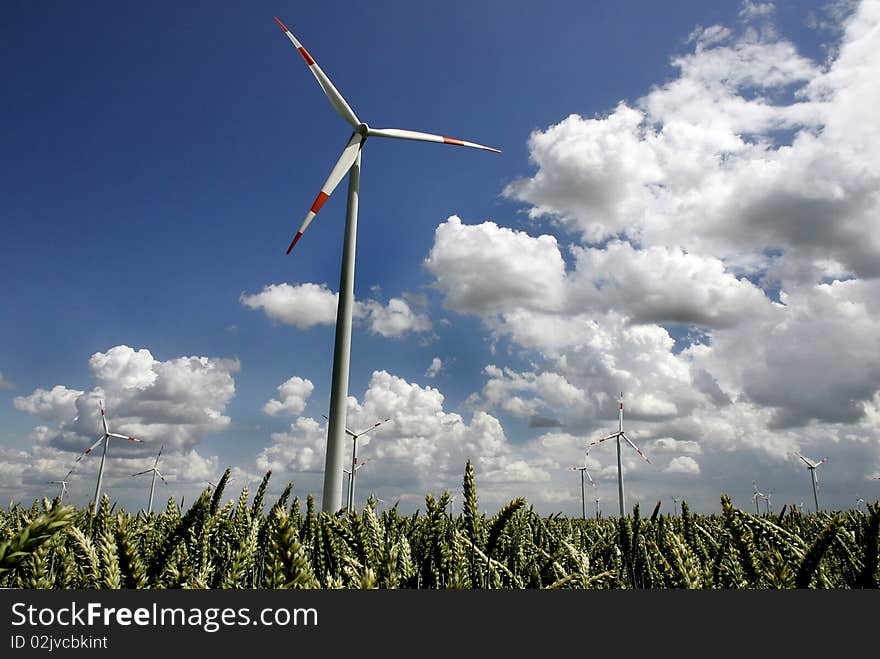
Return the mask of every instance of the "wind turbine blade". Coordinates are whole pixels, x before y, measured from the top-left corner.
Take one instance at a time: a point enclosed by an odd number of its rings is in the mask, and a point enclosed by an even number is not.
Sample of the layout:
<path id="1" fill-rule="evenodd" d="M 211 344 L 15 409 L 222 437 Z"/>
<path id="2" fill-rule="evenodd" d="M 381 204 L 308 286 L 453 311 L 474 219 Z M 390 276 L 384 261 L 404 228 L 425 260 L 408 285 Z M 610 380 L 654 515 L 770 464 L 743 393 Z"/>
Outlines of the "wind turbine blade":
<path id="1" fill-rule="evenodd" d="M 351 431 L 347 428 L 345 428 L 344 431 L 345 433 L 354 438 L 357 436 Z M 322 417 L 329 421 L 329 417 L 325 414 L 322 414 Z"/>
<path id="2" fill-rule="evenodd" d="M 167 485 L 167 482 L 162 474 L 156 469 L 155 471 L 162 481 L 164 483 Z"/>
<path id="3" fill-rule="evenodd" d="M 632 448 L 643 458 L 649 463 L 652 463 L 647 456 L 627 437 L 625 433 L 621 433 L 621 435 Z"/>
<path id="4" fill-rule="evenodd" d="M 107 438 L 107 435 L 102 435 L 98 440 L 83 453 L 76 459 L 77 464 L 79 462 L 86 456 L 103 441 Z"/>
<path id="5" fill-rule="evenodd" d="M 332 83 L 320 67 L 302 45 L 290 31 L 276 16 L 275 20 L 299 52 L 333 106 L 342 117 L 354 127 L 358 127 L 361 123 L 345 99 Z"/>
<path id="6" fill-rule="evenodd" d="M 357 434 L 358 438 L 359 437 L 371 431 L 382 424 L 391 420 L 389 417 L 385 419 L 377 422 L 367 429 Z"/>
<path id="7" fill-rule="evenodd" d="M 441 143 L 461 146 L 490 151 L 496 153 L 501 153 L 501 150 L 495 148 L 472 142 L 444 136 L 403 129 L 379 129 L 369 128 L 367 132 L 368 137 L 373 136 L 400 139 Z"/>
<path id="8" fill-rule="evenodd" d="M 795 453 L 806 465 L 807 463 L 808 467 L 812 467 L 814 466 L 812 463 L 799 453 Z"/>
<path id="9" fill-rule="evenodd" d="M 609 439 L 612 439 L 617 437 L 623 434 L 620 432 L 615 432 L 617 433 L 612 433 L 612 434 L 590 443 L 589 446 L 591 446 L 599 444 Z"/>
<path id="10" fill-rule="evenodd" d="M 595 484 L 588 470 L 584 466 L 583 470 L 587 477 L 590 483 L 595 486 Z"/>
<path id="11" fill-rule="evenodd" d="M 160 447 L 159 453 L 157 454 L 156 461 L 154 465 L 154 467 L 157 466 L 158 462 L 163 450 L 164 450 L 164 445 L 163 443 Z"/>
<path id="12" fill-rule="evenodd" d="M 150 469 L 143 471 L 132 474 L 133 477 L 136 476 L 152 472 L 153 470 L 154 469 Z"/>
<path id="13" fill-rule="evenodd" d="M 287 250 L 287 255 L 291 251 L 321 208 L 345 175 L 353 165 L 364 140 L 363 136 L 355 131 L 324 184 Z"/>
<path id="14" fill-rule="evenodd" d="M 108 433 L 108 436 L 116 438 L 140 443 L 144 443 L 144 440 L 129 436 L 127 436 L 115 433 Z"/>
<path id="15" fill-rule="evenodd" d="M 109 431 L 102 400 L 99 400 L 99 407 L 101 415 L 101 419 L 103 426 L 105 434 L 109 434 Z"/>

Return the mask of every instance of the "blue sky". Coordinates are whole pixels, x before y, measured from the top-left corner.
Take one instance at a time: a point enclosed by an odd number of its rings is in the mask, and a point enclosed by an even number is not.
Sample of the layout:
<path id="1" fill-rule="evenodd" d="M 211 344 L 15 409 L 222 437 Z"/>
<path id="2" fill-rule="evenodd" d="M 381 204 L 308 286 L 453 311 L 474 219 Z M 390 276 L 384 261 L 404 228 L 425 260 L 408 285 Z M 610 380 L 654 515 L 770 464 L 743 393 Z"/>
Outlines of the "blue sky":
<path id="1" fill-rule="evenodd" d="M 14 3 L 3 26 L 2 240 L 7 318 L 0 328 L 0 495 L 30 502 L 98 437 L 95 399 L 105 398 L 112 429 L 145 437 L 144 446 L 111 446 L 107 493 L 129 507 L 142 506 L 143 489 L 126 475 L 147 468 L 158 444 L 167 444 L 168 495 L 193 497 L 206 480 L 232 466 L 239 486 L 273 468 L 273 487 L 320 495 L 323 419 L 328 407 L 335 302 L 345 209 L 344 181 L 289 257 L 283 253 L 350 134 L 273 18 L 277 15 L 298 37 L 363 120 L 375 127 L 396 127 L 444 134 L 501 148 L 502 155 L 425 143 L 372 139 L 364 146 L 355 295 L 361 305 L 352 343 L 351 424 L 365 427 L 387 415 L 394 419 L 360 450 L 371 462 L 359 475 L 359 486 L 412 509 L 430 492 L 459 489 L 465 458 L 475 458 L 482 501 L 489 507 L 523 493 L 541 511 L 575 513 L 581 508 L 576 472 L 588 442 L 615 429 L 617 392 L 624 389 L 632 438 L 656 461 L 626 463 L 628 492 L 645 506 L 677 496 L 708 513 L 724 491 L 750 507 L 753 479 L 780 504 L 811 500 L 808 476 L 793 452 L 830 460 L 820 469 L 824 504 L 846 507 L 877 498 L 880 367 L 876 360 L 877 244 L 870 236 L 878 221 L 876 134 L 853 110 L 878 95 L 870 30 L 877 3 L 528 2 L 212 3 Z M 611 513 L 616 501 L 612 451 L 603 444 L 589 453 L 598 495 Z M 92 494 L 96 461 L 90 456 L 74 474 L 70 493 L 81 504 Z M 827 318 L 848 318 L 844 332 Z"/>

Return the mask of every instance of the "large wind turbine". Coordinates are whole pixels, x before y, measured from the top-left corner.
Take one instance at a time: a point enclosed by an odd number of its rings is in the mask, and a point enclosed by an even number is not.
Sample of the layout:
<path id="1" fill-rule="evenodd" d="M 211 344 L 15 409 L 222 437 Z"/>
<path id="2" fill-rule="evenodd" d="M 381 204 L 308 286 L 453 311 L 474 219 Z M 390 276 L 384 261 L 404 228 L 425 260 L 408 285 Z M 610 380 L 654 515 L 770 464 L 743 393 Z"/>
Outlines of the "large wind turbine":
<path id="1" fill-rule="evenodd" d="M 809 460 L 799 453 L 795 454 L 806 464 L 808 469 L 810 472 L 816 513 L 818 514 L 819 510 L 817 491 L 817 481 L 816 468 L 820 465 L 826 462 L 829 458 L 825 457 L 817 462 Z"/>
<path id="2" fill-rule="evenodd" d="M 93 508 L 93 515 L 97 514 L 102 483 L 103 473 L 110 438 L 116 438 L 134 442 L 143 443 L 143 440 L 132 437 L 110 432 L 108 426 L 102 400 L 100 400 L 99 406 L 104 433 L 95 443 L 75 460 L 78 462 L 91 453 L 93 449 L 103 442 L 104 444 L 98 475 Z"/>
<path id="3" fill-rule="evenodd" d="M 151 469 L 145 470 L 131 475 L 136 476 L 152 472 L 152 475 L 147 514 L 151 514 L 153 502 L 156 477 L 158 475 L 164 484 L 168 485 L 163 476 L 157 467 L 159 459 L 164 448 L 164 445 L 162 445 L 159 452 L 156 457 L 154 465 Z"/>
<path id="4" fill-rule="evenodd" d="M 344 432 L 352 438 L 352 455 L 351 470 L 345 473 L 350 473 L 349 482 L 348 503 L 347 508 L 349 511 L 353 510 L 356 476 L 356 472 L 358 467 L 357 460 L 357 441 L 360 437 L 373 430 L 379 426 L 391 420 L 390 418 L 386 418 L 375 423 L 368 428 L 360 432 L 356 433 L 345 427 Z M 331 420 L 325 415 L 321 415 L 326 419 Z"/>
<path id="5" fill-rule="evenodd" d="M 59 484 L 61 487 L 59 498 L 59 504 L 63 503 L 63 498 L 67 491 L 69 487 L 69 481 L 67 480 L 75 469 L 71 469 L 65 476 L 63 480 L 48 481 L 47 484 Z"/>
<path id="6" fill-rule="evenodd" d="M 586 519 L 585 487 L 584 474 L 589 480 L 591 484 L 595 489 L 596 485 L 589 473 L 587 465 L 587 459 L 589 452 L 585 456 L 584 464 L 581 466 L 575 466 L 569 467 L 569 470 L 581 472 L 580 476 L 582 499 L 582 518 Z"/>
<path id="7" fill-rule="evenodd" d="M 499 150 L 479 144 L 443 136 L 401 129 L 375 129 L 362 122 L 310 54 L 283 23 L 276 16 L 275 20 L 298 51 L 335 109 L 354 129 L 350 139 L 321 189 L 287 250 L 288 255 L 321 208 L 345 175 L 349 174 L 348 197 L 338 302 L 332 374 L 330 406 L 322 501 L 322 511 L 333 513 L 341 508 L 343 450 L 346 421 L 353 299 L 359 184 L 362 149 L 368 136 L 442 143 L 475 148 L 500 153 Z"/>
<path id="8" fill-rule="evenodd" d="M 589 446 L 597 445 L 609 439 L 616 439 L 617 449 L 618 492 L 619 494 L 619 509 L 621 518 L 625 515 L 625 508 L 624 491 L 622 471 L 622 463 L 620 438 L 622 438 L 644 459 L 650 464 L 650 459 L 633 443 L 625 433 L 622 426 L 623 420 L 623 394 L 621 391 L 619 402 L 619 427 L 618 431 L 591 443 Z"/>

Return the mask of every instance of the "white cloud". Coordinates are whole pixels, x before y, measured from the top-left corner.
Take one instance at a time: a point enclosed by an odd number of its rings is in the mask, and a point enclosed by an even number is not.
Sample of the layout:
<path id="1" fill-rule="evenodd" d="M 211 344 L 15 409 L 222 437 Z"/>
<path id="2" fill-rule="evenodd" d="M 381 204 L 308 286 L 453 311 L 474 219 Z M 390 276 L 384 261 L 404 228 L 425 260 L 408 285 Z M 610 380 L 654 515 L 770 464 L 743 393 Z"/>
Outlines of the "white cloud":
<path id="1" fill-rule="evenodd" d="M 252 295 L 241 293 L 240 302 L 252 309 L 261 310 L 272 320 L 303 329 L 308 329 L 317 325 L 331 325 L 335 323 L 338 300 L 338 293 L 333 292 L 324 284 L 307 283 L 295 285 L 280 283 L 266 286 L 260 293 Z M 387 338 L 399 338 L 409 332 L 427 332 L 432 326 L 427 314 L 415 312 L 404 298 L 393 298 L 385 305 L 375 300 L 355 301 L 352 311 L 352 318 L 367 323 L 369 331 Z"/>
<path id="2" fill-rule="evenodd" d="M 425 377 L 431 378 L 435 378 L 440 373 L 444 366 L 442 360 L 438 357 L 434 357 L 431 363 L 425 373 Z"/>
<path id="3" fill-rule="evenodd" d="M 545 235 L 533 238 L 524 233 L 500 227 L 491 222 L 473 226 L 463 224 L 457 216 L 453 216 L 437 227 L 433 246 L 425 262 L 427 269 L 434 275 L 436 287 L 444 294 L 446 306 L 461 312 L 487 314 L 518 306 L 548 310 L 561 308 L 565 270 L 565 265 L 554 237 Z"/>
<path id="4" fill-rule="evenodd" d="M 236 391 L 233 374 L 240 370 L 237 360 L 193 356 L 175 358 L 165 361 L 155 359 L 147 348 L 138 350 L 123 345 L 93 354 L 87 363 L 95 383 L 88 391 L 73 390 L 59 384 L 48 391 L 40 388 L 28 396 L 16 397 L 14 407 L 50 423 L 37 426 L 31 434 L 33 445 L 22 460 L 31 462 L 28 473 L 38 474 L 31 485 L 62 477 L 75 463 L 75 459 L 102 434 L 99 401 L 103 399 L 110 431 L 143 439 L 140 445 L 114 439 L 111 443 L 105 478 L 108 487 L 131 487 L 127 479 L 164 445 L 163 464 L 176 465 L 171 469 L 162 469 L 163 474 L 180 482 L 191 482 L 209 467 L 216 471 L 217 457 L 201 457 L 195 449 L 207 434 L 226 430 L 231 420 L 223 412 Z M 97 468 L 97 461 L 86 458 L 75 466 L 79 479 Z"/>
<path id="5" fill-rule="evenodd" d="M 65 387 L 61 385 L 57 385 L 48 391 L 38 387 L 33 393 L 27 396 L 18 396 L 13 401 L 15 408 L 38 418 L 51 421 L 61 421 L 73 417 L 76 412 L 75 402 L 85 392 Z"/>
<path id="6" fill-rule="evenodd" d="M 268 285 L 259 293 L 253 295 L 241 294 L 240 302 L 252 309 L 263 310 L 270 319 L 302 329 L 308 329 L 316 325 L 335 323 L 336 317 L 338 294 L 329 290 L 325 284 L 306 283 L 297 285 L 283 283 Z"/>
<path id="7" fill-rule="evenodd" d="M 294 376 L 277 387 L 279 398 L 269 400 L 263 407 L 263 412 L 271 416 L 281 415 L 298 415 L 305 409 L 306 403 L 315 388 L 310 380 Z"/>
<path id="8" fill-rule="evenodd" d="M 366 300 L 360 304 L 359 315 L 365 316 L 371 332 L 387 338 L 399 338 L 409 332 L 427 332 L 433 327 L 427 314 L 414 312 L 407 302 L 401 298 L 391 298 L 386 306 L 374 300 Z"/>
<path id="9" fill-rule="evenodd" d="M 697 475 L 700 474 L 700 469 L 698 463 L 692 458 L 688 456 L 679 456 L 671 460 L 664 470 L 667 473 L 676 473 Z"/>

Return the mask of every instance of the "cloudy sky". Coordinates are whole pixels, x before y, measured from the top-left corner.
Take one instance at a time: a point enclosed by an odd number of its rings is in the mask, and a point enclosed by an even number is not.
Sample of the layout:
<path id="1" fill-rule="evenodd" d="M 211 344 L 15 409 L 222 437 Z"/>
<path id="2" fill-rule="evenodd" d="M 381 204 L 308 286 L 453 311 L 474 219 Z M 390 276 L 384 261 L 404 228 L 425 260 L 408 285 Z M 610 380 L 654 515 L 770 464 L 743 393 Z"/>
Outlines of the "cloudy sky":
<path id="1" fill-rule="evenodd" d="M 273 18 L 284 20 L 366 123 L 444 134 L 497 147 L 501 154 L 426 143 L 370 139 L 363 152 L 348 426 L 355 432 L 391 418 L 359 441 L 358 501 L 370 494 L 410 512 L 445 489 L 459 496 L 465 461 L 474 462 L 481 508 L 490 512 L 519 495 L 544 513 L 580 514 L 580 475 L 570 467 L 586 463 L 596 486 L 588 490 L 589 512 L 617 513 L 616 462 L 614 444 L 587 445 L 617 428 L 617 392 L 624 393 L 624 428 L 650 461 L 623 445 L 627 508 L 684 499 L 697 512 L 716 513 L 722 492 L 752 510 L 753 480 L 772 505 L 813 506 L 809 472 L 795 453 L 828 461 L 818 468 L 821 506 L 845 509 L 880 498 L 880 239 L 880 1 L 676 2 L 386 2 L 142 4 L 15 2 L 0 27 L 0 59 L 5 87 L 0 145 L 4 321 L 0 326 L 0 491 L 3 504 L 56 494 L 54 484 L 101 435 L 98 402 L 104 400 L 111 431 L 143 438 L 142 444 L 112 440 L 103 483 L 108 496 L 131 510 L 146 505 L 150 478 L 130 475 L 148 468 L 163 445 L 157 501 L 194 497 L 229 466 L 234 495 L 272 470 L 270 496 L 293 480 L 295 495 L 321 497 L 345 195 L 341 185 L 290 256 L 283 253 L 350 134 Z M 93 495 L 99 457 L 81 459 L 70 479 L 70 497 L 82 505 Z"/>

